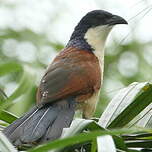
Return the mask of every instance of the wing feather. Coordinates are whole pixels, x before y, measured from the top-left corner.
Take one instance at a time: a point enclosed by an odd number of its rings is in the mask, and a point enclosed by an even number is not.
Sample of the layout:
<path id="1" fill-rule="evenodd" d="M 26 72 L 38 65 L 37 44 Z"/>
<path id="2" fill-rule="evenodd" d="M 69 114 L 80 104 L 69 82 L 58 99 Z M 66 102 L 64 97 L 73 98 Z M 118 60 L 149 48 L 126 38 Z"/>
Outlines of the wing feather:
<path id="1" fill-rule="evenodd" d="M 41 81 L 40 86 L 37 93 L 37 99 L 38 103 L 49 103 L 65 98 L 71 97 L 80 98 L 80 96 L 86 96 L 88 98 L 94 93 L 95 89 L 99 89 L 100 87 L 100 77 L 101 79 L 99 63 L 97 59 L 93 53 L 88 51 L 80 50 L 72 48 L 68 48 L 61 52 L 55 59 L 51 65 L 50 65 Z"/>

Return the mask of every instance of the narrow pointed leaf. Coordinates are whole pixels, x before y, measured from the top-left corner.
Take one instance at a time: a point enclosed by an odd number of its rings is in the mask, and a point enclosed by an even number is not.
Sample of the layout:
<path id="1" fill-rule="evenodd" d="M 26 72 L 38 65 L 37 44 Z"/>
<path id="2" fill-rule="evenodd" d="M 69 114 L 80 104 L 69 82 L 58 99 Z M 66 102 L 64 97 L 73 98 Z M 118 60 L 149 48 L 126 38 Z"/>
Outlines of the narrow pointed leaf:
<path id="1" fill-rule="evenodd" d="M 152 104 L 151 104 L 148 106 L 138 115 L 131 121 L 129 123 L 127 126 L 130 128 L 135 126 L 140 127 L 144 127 L 151 128 L 152 126 Z"/>
<path id="2" fill-rule="evenodd" d="M 108 135 L 117 135 L 131 133 L 138 131 L 140 130 L 129 129 L 125 130 L 127 129 L 116 129 L 118 130 L 114 130 L 104 131 L 106 130 L 100 131 L 93 131 L 89 133 L 83 133 L 70 137 L 62 139 L 56 140 L 52 142 L 46 143 L 44 144 L 29 150 L 29 152 L 39 152 L 51 150 L 58 148 L 56 147 L 61 148 L 66 148 L 64 147 L 69 146 L 77 144 L 88 141 L 92 141 L 93 140 L 99 136 Z"/>
<path id="3" fill-rule="evenodd" d="M 91 146 L 91 152 L 96 152 L 97 148 L 97 143 L 96 139 L 92 141 Z"/>
<path id="4" fill-rule="evenodd" d="M 152 148 L 152 140 L 147 140 L 149 141 L 145 140 L 139 140 L 141 141 L 137 140 L 133 140 L 135 141 L 127 141 L 126 143 L 127 147 L 134 148 Z"/>
<path id="5" fill-rule="evenodd" d="M 99 126 L 96 122 L 92 120 L 80 119 L 75 119 L 72 123 L 70 127 L 71 128 L 64 129 L 64 131 L 61 138 L 63 138 L 75 135 L 81 132 L 83 131 L 81 130 L 88 129 L 91 131 L 100 130 L 105 130 L 105 129 Z M 122 138 L 118 136 L 113 136 L 114 141 L 116 146 L 121 150 L 125 150 L 123 151 L 127 150 L 127 149 L 124 142 Z M 97 148 L 94 144 L 92 148 L 91 147 L 92 151 Z M 55 150 L 58 151 L 62 151 L 60 150 Z M 94 141 L 91 143 L 95 143 Z"/>
<path id="6" fill-rule="evenodd" d="M 120 90 L 118 93 L 112 100 L 99 120 L 99 124 L 103 127 L 114 128 L 118 127 L 122 127 L 126 125 L 134 118 L 143 110 L 152 102 L 152 84 L 147 83 L 149 82 L 145 82 L 143 83 L 134 83 L 125 88 Z"/>
<path id="7" fill-rule="evenodd" d="M 17 119 L 18 117 L 11 113 L 4 110 L 0 113 L 0 120 L 2 120 L 8 123 L 11 123 Z"/>
<path id="8" fill-rule="evenodd" d="M 5 93 L 1 88 L 0 90 L 0 102 L 2 102 L 6 100 L 7 99 L 7 95 Z"/>
<path id="9" fill-rule="evenodd" d="M 143 127 L 152 128 L 152 104 L 150 104 L 142 113 L 140 116 L 140 119 L 137 119 L 140 121 L 137 121 L 137 126 Z"/>
<path id="10" fill-rule="evenodd" d="M 61 137 L 62 138 L 63 138 L 67 137 L 72 136 L 81 132 L 83 131 L 81 130 L 88 129 L 93 130 L 97 130 L 104 129 L 102 128 L 93 120 L 79 119 L 75 119 L 72 123 L 70 127 L 71 128 L 65 128 Z"/>

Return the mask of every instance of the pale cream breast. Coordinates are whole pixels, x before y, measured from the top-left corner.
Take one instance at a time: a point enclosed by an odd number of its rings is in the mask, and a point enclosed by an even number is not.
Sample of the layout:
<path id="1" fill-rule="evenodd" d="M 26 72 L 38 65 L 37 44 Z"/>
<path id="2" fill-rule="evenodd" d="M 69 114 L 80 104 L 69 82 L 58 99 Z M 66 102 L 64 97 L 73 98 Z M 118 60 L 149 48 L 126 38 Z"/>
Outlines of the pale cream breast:
<path id="1" fill-rule="evenodd" d="M 106 40 L 110 31 L 111 31 L 112 27 L 113 26 L 97 26 L 99 27 L 91 28 L 86 32 L 85 37 L 85 38 L 88 43 L 94 50 L 93 52 L 98 59 L 99 61 L 100 66 L 101 80 L 101 87 L 102 85 L 103 78 L 104 64 L 104 49 Z M 90 98 L 86 100 L 83 106 L 83 116 L 84 118 L 88 118 L 92 117 L 92 116 L 95 111 L 97 103 L 99 99 L 100 91 L 100 89 L 94 93 Z"/>

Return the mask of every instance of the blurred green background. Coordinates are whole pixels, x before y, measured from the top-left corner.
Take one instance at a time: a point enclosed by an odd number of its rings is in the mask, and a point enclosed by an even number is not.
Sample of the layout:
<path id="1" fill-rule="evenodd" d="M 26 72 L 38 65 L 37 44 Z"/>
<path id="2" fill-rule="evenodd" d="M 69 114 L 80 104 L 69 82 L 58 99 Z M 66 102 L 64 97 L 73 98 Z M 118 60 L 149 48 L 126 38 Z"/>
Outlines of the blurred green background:
<path id="1" fill-rule="evenodd" d="M 2 0 L 0 3 L 0 89 L 4 91 L 11 100 L 11 104 L 5 108 L 19 116 L 28 110 L 32 106 L 35 104 L 36 98 L 36 90 L 41 78 L 42 77 L 47 66 L 61 49 L 66 45 L 75 25 L 78 23 L 82 16 L 86 14 L 89 11 L 95 9 L 103 9 L 122 16 L 129 22 L 129 26 L 122 25 L 115 27 L 108 39 L 105 51 L 105 58 L 104 81 L 101 92 L 100 101 L 99 101 L 95 115 L 99 117 L 110 100 L 120 89 L 135 81 L 151 81 L 152 69 L 152 29 L 151 31 L 152 23 L 152 5 L 150 1 L 146 0 L 109 0 L 105 1 L 101 0 L 79 0 L 75 1 L 65 0 L 21 0 L 23 1 L 15 0 Z"/>

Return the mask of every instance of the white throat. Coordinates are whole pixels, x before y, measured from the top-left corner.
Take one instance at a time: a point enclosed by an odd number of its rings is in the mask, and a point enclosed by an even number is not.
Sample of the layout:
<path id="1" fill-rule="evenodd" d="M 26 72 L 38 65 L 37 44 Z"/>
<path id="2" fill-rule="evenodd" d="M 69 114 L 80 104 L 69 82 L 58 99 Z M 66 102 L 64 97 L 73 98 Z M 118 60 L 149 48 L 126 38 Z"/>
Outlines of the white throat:
<path id="1" fill-rule="evenodd" d="M 96 26 L 98 27 L 88 29 L 88 30 L 85 35 L 85 37 L 84 37 L 90 46 L 94 49 L 93 53 L 95 54 L 98 59 L 100 63 L 101 73 L 101 75 L 103 75 L 104 61 L 104 49 L 106 40 L 110 31 L 111 31 L 112 27 L 113 26 L 109 26 L 105 25 L 106 26 Z M 102 82 L 102 77 L 101 80 Z"/>
<path id="2" fill-rule="evenodd" d="M 85 35 L 85 37 L 84 37 L 90 46 L 96 51 L 100 51 L 100 53 L 102 53 L 104 49 L 105 43 L 108 35 L 112 28 L 112 26 L 109 26 L 105 25 L 103 26 L 96 26 L 98 27 L 88 29 L 88 30 Z"/>

